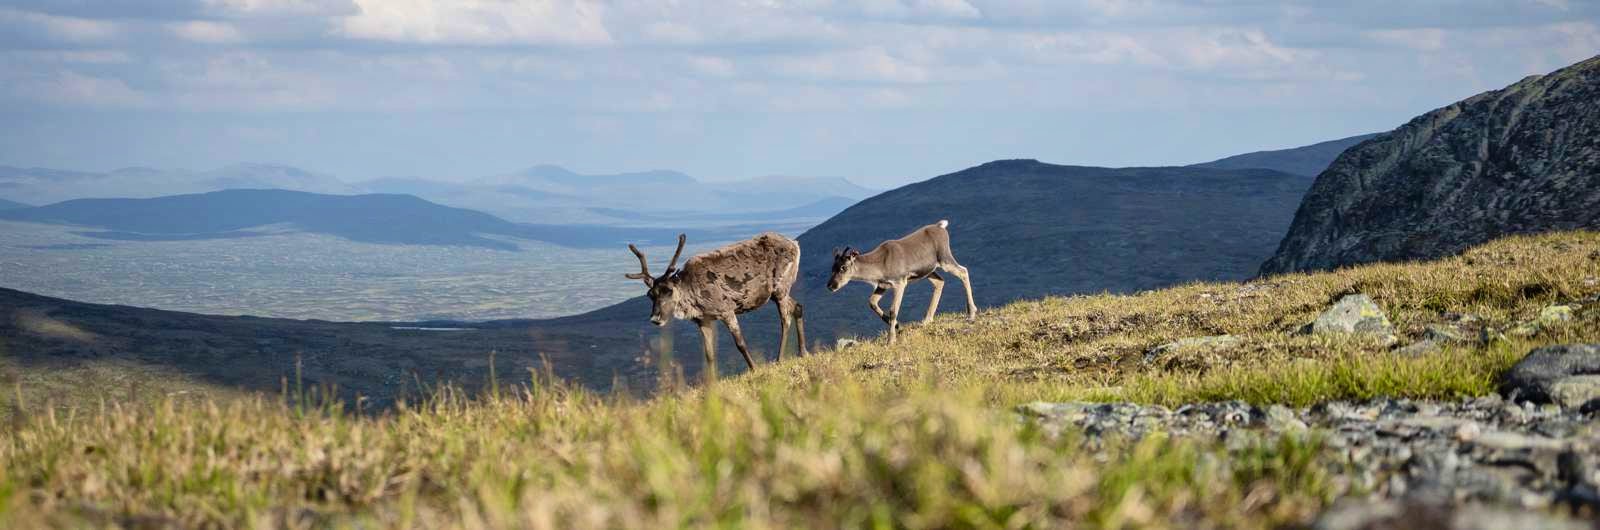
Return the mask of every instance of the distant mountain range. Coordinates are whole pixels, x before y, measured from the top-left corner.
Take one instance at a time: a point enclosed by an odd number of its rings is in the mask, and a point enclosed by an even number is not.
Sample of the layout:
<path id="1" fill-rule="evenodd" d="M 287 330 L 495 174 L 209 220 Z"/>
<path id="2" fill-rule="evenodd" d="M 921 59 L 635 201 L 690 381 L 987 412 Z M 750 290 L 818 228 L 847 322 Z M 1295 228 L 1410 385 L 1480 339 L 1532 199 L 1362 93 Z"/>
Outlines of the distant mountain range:
<path id="1" fill-rule="evenodd" d="M 0 199 L 0 210 L 14 209 L 19 208 L 26 208 L 31 206 L 26 204 L 25 204 L 8 200 Z"/>
<path id="2" fill-rule="evenodd" d="M 1504 235 L 1581 228 L 1600 229 L 1600 60 L 1598 56 L 1546 75 L 1529 77 L 1500 90 L 1483 93 L 1417 117 L 1394 131 L 1346 150 L 1315 182 L 1275 255 L 1260 268 L 1263 274 L 1332 268 L 1368 262 L 1425 259 L 1449 255 Z"/>
<path id="3" fill-rule="evenodd" d="M 1219 169 L 1239 169 L 1254 168 L 1271 169 L 1297 175 L 1315 177 L 1325 169 L 1345 150 L 1364 141 L 1378 136 L 1383 133 L 1373 133 L 1332 140 L 1295 148 L 1254 152 L 1232 156 L 1209 162 L 1196 164 L 1192 166 Z"/>
<path id="4" fill-rule="evenodd" d="M 76 199 L 45 206 L 0 210 L 0 219 L 95 228 L 103 230 L 78 232 L 82 235 L 104 239 L 147 241 L 253 237 L 284 230 L 332 235 L 356 241 L 375 243 L 472 246 L 510 250 L 518 247 L 511 239 L 534 240 L 576 247 L 623 245 L 627 242 L 670 242 L 679 231 L 665 228 L 631 228 L 584 225 L 544 225 L 515 223 L 478 211 L 439 205 L 413 196 L 393 194 L 331 195 L 282 190 L 228 190 L 142 199 Z M 751 232 L 753 227 L 737 226 L 689 231 L 696 236 L 711 241 L 730 239 Z"/>
<path id="5" fill-rule="evenodd" d="M 550 224 L 630 225 L 642 218 L 671 218 L 694 222 L 701 227 L 718 222 L 715 216 L 730 216 L 743 222 L 768 223 L 778 221 L 767 212 L 804 224 L 814 224 L 841 210 L 818 207 L 844 205 L 876 193 L 840 178 L 774 176 L 727 182 L 703 182 L 680 172 L 663 170 L 612 174 L 580 174 L 557 166 L 541 165 L 517 172 L 460 183 L 417 178 L 384 178 L 350 184 L 331 176 L 277 164 L 237 164 L 209 171 L 170 170 L 136 167 L 102 173 L 0 166 L 0 197 L 37 205 L 84 198 L 146 198 L 237 189 L 278 189 L 329 194 L 389 193 L 415 195 L 437 203 L 487 212 L 513 221 Z"/>

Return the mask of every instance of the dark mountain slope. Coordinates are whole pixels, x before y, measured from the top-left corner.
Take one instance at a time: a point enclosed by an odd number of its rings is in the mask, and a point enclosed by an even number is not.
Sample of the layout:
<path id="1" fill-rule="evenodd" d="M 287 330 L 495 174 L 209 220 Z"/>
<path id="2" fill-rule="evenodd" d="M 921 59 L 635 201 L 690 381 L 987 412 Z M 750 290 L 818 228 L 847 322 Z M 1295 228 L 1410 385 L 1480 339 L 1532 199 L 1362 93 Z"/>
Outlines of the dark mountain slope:
<path id="1" fill-rule="evenodd" d="M 515 231 L 517 226 L 481 212 L 442 206 L 407 195 L 370 195 L 340 196 L 281 190 L 227 190 L 216 192 L 142 199 L 78 199 L 35 208 L 0 212 L 0 218 L 21 221 L 79 225 L 147 235 L 225 234 L 267 225 L 288 224 L 309 232 L 334 235 L 357 241 L 380 243 L 469 245 L 496 248 L 515 248 L 511 244 L 485 239 L 477 234 L 505 234 Z"/>
<path id="2" fill-rule="evenodd" d="M 1314 177 L 1323 171 L 1345 150 L 1362 142 L 1378 136 L 1383 133 L 1372 133 L 1327 141 L 1295 148 L 1254 152 L 1232 156 L 1191 166 L 1219 169 L 1244 169 L 1251 168 L 1270 169 L 1303 176 Z"/>
<path id="3" fill-rule="evenodd" d="M 638 388 L 648 388 L 649 377 L 633 359 L 632 341 L 543 330 L 531 335 L 525 327 L 429 331 L 398 328 L 386 323 L 351 323 L 205 315 L 122 306 L 81 303 L 0 288 L 0 352 L 26 369 L 45 369 L 111 360 L 170 367 L 207 382 L 276 394 L 283 377 L 294 377 L 298 358 L 307 386 L 336 385 L 343 398 L 363 397 L 380 407 L 417 382 L 455 381 L 473 388 L 488 380 L 490 352 L 495 351 L 496 370 L 508 382 L 526 382 L 528 368 L 540 368 L 548 358 L 557 375 L 597 389 L 607 389 L 616 376 Z"/>
<path id="4" fill-rule="evenodd" d="M 1263 274 L 1330 268 L 1377 261 L 1423 259 L 1448 255 L 1503 235 L 1585 227 L 1600 228 L 1600 56 L 1547 75 L 1530 77 L 1501 90 L 1487 92 L 1420 116 L 1385 136 L 1370 140 L 1343 153 L 1317 180 L 1300 207 L 1276 254 L 1260 268 Z"/>
<path id="5" fill-rule="evenodd" d="M 4 199 L 0 199 L 0 210 L 6 210 L 32 207 L 29 205 Z"/>
<path id="6" fill-rule="evenodd" d="M 582 225 L 536 225 L 512 223 L 485 213 L 435 204 L 413 196 L 389 194 L 329 195 L 283 190 L 227 190 L 215 192 L 141 199 L 77 199 L 45 206 L 0 211 L 0 219 L 93 227 L 107 231 L 83 233 L 88 236 L 121 240 L 161 240 L 248 237 L 262 234 L 248 229 L 281 224 L 307 232 L 332 235 L 356 241 L 376 243 L 475 246 L 509 250 L 517 247 L 512 243 L 483 236 L 494 236 L 543 241 L 574 247 L 619 245 L 627 241 L 670 241 L 677 233 L 666 229 L 635 229 Z M 694 231 L 695 236 L 709 240 L 725 240 L 749 230 L 743 226 L 724 229 Z"/>
<path id="7" fill-rule="evenodd" d="M 1222 280 L 1250 278 L 1258 261 L 1270 253 L 1311 179 L 1263 169 L 1234 170 L 1182 167 L 1116 169 L 1052 165 L 1030 160 L 1009 160 L 990 163 L 889 191 L 861 202 L 802 235 L 802 269 L 798 296 L 805 305 L 809 336 L 817 343 L 852 334 L 877 335 L 884 327 L 864 306 L 871 287 L 854 283 L 836 294 L 825 291 L 832 249 L 848 245 L 864 249 L 941 219 L 949 220 L 953 251 L 974 277 L 976 299 L 982 307 L 1053 294 L 1128 292 L 1199 280 Z M 575 332 L 647 337 L 655 335 L 648 323 L 648 302 L 641 298 L 585 314 L 532 325 Z M 776 330 L 775 309 L 764 308 L 742 318 L 741 325 L 757 350 L 772 353 Z M 699 363 L 691 326 L 677 323 L 679 357 L 694 371 Z M 920 318 L 928 301 L 929 284 L 912 285 L 901 309 L 911 319 Z M 951 278 L 942 302 L 943 311 L 960 311 L 964 302 L 959 282 Z M 741 369 L 736 352 L 726 343 L 719 349 L 724 371 Z M 626 250 L 618 247 L 619 274 L 630 272 Z"/>

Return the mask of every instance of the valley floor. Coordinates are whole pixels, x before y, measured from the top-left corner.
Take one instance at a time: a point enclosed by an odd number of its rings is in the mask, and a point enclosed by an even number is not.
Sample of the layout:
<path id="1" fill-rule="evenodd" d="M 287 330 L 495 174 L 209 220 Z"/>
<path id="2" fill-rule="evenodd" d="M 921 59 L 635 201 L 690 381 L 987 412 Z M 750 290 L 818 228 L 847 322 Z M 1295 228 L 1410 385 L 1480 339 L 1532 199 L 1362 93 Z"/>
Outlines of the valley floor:
<path id="1" fill-rule="evenodd" d="M 358 415 L 288 397 L 232 397 L 40 404 L 9 398 L 10 428 L 0 432 L 0 527 L 165 526 L 472 528 L 852 527 L 961 528 L 1074 527 L 1367 527 L 1375 514 L 1392 524 L 1563 525 L 1596 515 L 1595 466 L 1600 449 L 1593 404 L 1519 404 L 1504 376 L 1528 352 L 1544 346 L 1600 342 L 1600 233 L 1578 232 L 1504 239 L 1437 262 L 1375 265 L 1327 273 L 1284 275 L 1246 283 L 1203 283 L 1125 296 L 1048 298 L 985 311 L 972 323 L 952 314 L 907 331 L 896 346 L 878 340 L 761 367 L 749 374 L 698 387 L 668 376 L 648 402 L 595 394 L 546 378 L 469 397 L 448 389 L 380 415 Z M 1352 293 L 1366 294 L 1393 327 L 1371 333 L 1301 333 L 1327 308 Z"/>

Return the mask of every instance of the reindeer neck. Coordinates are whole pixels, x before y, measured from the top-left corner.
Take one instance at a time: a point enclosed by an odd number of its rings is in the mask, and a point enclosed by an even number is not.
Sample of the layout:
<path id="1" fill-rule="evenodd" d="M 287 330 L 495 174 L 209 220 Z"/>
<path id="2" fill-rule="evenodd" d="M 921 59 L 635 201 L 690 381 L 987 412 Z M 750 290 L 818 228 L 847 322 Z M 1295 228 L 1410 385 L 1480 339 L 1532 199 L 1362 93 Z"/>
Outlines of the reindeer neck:
<path id="1" fill-rule="evenodd" d="M 855 279 L 870 282 L 884 281 L 892 279 L 886 266 L 888 252 L 881 246 L 872 251 L 858 256 L 855 265 Z"/>

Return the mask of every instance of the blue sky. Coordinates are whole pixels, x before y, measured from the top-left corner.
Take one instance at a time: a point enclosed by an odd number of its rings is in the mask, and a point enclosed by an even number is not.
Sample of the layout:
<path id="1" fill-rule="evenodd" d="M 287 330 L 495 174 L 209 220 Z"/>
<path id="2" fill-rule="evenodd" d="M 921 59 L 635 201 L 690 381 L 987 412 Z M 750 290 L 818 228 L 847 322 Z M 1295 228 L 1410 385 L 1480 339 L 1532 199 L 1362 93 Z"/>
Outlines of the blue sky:
<path id="1" fill-rule="evenodd" d="M 98 170 L 135 165 L 203 169 L 242 161 L 284 163 L 356 180 L 389 175 L 461 180 L 548 162 L 595 173 L 670 167 L 712 180 L 775 174 L 842 176 L 879 187 L 920 179 L 1003 157 L 1089 165 L 1185 164 L 1258 149 L 1286 147 L 1394 127 L 1417 114 L 1600 53 L 1600 2 L 1576 0 L 1351 1 L 913 0 L 498 1 L 489 0 L 2 0 L 0 15 L 0 164 Z"/>

